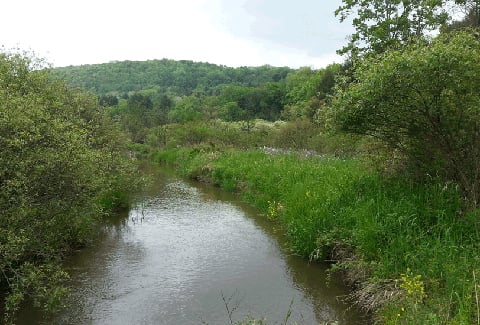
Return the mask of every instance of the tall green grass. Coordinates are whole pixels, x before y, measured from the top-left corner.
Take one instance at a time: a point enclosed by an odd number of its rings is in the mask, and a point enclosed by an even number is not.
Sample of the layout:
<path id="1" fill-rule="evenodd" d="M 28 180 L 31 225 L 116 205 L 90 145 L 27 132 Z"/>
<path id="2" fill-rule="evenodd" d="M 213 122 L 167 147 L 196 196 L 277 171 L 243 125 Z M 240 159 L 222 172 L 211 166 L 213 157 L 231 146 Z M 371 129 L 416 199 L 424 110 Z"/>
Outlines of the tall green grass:
<path id="1" fill-rule="evenodd" d="M 297 154 L 270 155 L 260 151 L 239 151 L 213 152 L 207 148 L 182 148 L 156 153 L 155 160 L 177 164 L 180 174 L 194 178 L 206 179 L 228 190 L 240 192 L 244 199 L 262 209 L 267 217 L 285 226 L 292 251 L 307 258 L 322 260 L 338 260 L 333 268 L 346 270 L 357 284 L 357 298 L 372 301 L 371 297 L 377 295 L 381 301 L 375 305 L 377 319 L 386 324 L 476 324 L 478 315 L 478 296 L 480 281 L 480 219 L 478 213 L 463 213 L 461 198 L 455 184 L 443 184 L 433 178 L 428 184 L 418 184 L 403 178 L 387 178 L 369 169 L 360 160 L 317 157 L 307 157 Z"/>

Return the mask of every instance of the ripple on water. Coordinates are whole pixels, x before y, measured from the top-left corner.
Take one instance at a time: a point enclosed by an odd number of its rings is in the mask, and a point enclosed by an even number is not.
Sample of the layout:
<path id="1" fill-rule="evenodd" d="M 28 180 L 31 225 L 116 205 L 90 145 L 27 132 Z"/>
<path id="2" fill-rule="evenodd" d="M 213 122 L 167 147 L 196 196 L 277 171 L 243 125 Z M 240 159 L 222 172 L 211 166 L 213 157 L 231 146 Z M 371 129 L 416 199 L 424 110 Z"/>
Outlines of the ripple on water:
<path id="1" fill-rule="evenodd" d="M 225 194 L 211 189 L 201 189 L 177 179 L 170 179 L 161 187 L 157 186 L 155 192 L 145 194 L 130 211 L 127 221 L 121 225 L 110 225 L 98 246 L 83 251 L 69 261 L 75 281 L 73 297 L 70 308 L 52 322 L 74 324 L 199 324 L 203 321 L 211 325 L 229 323 L 223 298 L 229 302 L 229 308 L 237 307 L 233 316 L 237 321 L 248 315 L 267 318 L 271 323 L 282 322 L 293 299 L 291 320 L 305 325 L 323 321 L 339 320 L 346 324 L 362 324 L 358 316 L 336 300 L 334 296 L 346 292 L 340 287 L 326 288 L 324 282 L 324 268 L 317 266 L 311 267 L 304 261 L 284 254 L 277 243 L 281 238 L 255 219 L 255 214 L 247 214 L 242 206 L 231 197 L 224 200 Z M 36 323 L 29 319 L 28 324 Z"/>

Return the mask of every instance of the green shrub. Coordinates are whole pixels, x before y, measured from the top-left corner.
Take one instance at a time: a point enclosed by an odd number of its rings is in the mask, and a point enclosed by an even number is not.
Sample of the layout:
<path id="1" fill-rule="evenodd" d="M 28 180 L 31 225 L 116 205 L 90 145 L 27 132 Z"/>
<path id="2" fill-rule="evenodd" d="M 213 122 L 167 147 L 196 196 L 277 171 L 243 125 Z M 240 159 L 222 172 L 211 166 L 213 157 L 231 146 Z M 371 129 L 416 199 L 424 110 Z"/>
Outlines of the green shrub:
<path id="1" fill-rule="evenodd" d="M 475 208 L 480 201 L 480 173 L 478 162 L 480 158 L 480 135 L 478 131 L 480 124 L 480 57 L 480 41 L 477 36 L 466 32 L 441 35 L 428 44 L 413 44 L 400 51 L 390 51 L 382 55 L 364 61 L 355 68 L 354 82 L 349 81 L 339 86 L 332 110 L 341 128 L 349 132 L 370 135 L 383 141 L 392 149 L 402 152 L 416 172 L 423 177 L 440 176 L 446 181 L 453 181 L 459 184 L 469 208 Z"/>
<path id="2" fill-rule="evenodd" d="M 11 321 L 20 303 L 28 297 L 49 310 L 59 303 L 65 291 L 62 285 L 65 279 L 64 272 L 57 266 L 64 256 L 74 247 L 82 245 L 91 238 L 93 226 L 105 213 L 105 209 L 128 201 L 128 193 L 132 186 L 133 165 L 124 157 L 125 138 L 103 114 L 95 97 L 70 88 L 60 81 L 51 81 L 47 70 L 43 70 L 34 59 L 18 54 L 0 53 L 0 222 L 2 226 L 0 230 L 0 286 L 6 296 L 7 316 Z"/>

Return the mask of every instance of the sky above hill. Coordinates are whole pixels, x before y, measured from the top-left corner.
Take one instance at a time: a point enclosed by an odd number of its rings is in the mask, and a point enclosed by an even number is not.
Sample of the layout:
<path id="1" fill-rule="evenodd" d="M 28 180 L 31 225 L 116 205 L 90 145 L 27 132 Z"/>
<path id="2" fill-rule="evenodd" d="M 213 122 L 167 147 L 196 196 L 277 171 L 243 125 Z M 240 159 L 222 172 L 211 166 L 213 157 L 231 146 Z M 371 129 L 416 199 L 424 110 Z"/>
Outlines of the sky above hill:
<path id="1" fill-rule="evenodd" d="M 346 38 L 353 28 L 347 23 L 340 24 L 333 11 L 340 5 L 341 0 L 126 0 L 14 0 L 2 4 L 2 18 L 0 22 L 0 44 L 8 49 L 15 48 L 32 51 L 55 66 L 76 65 L 128 60 L 168 59 L 201 61 L 236 67 L 265 65 L 298 67 L 307 66 L 318 68 L 343 60 L 334 53 L 347 42 Z"/>

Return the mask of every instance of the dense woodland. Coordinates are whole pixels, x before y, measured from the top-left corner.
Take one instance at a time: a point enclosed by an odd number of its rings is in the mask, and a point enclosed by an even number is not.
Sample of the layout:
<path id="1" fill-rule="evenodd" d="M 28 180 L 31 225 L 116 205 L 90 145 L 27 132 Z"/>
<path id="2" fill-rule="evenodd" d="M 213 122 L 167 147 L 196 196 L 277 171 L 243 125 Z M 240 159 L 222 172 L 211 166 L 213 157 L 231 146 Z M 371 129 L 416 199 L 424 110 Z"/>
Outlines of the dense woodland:
<path id="1" fill-rule="evenodd" d="M 156 60 L 141 62 L 120 62 L 50 69 L 27 54 L 0 53 L 0 221 L 0 286 L 5 294 L 6 318 L 11 321 L 22 302 L 28 299 L 50 311 L 61 303 L 68 275 L 62 270 L 61 261 L 72 249 L 86 245 L 93 237 L 95 226 L 114 207 L 128 205 L 128 192 L 135 172 L 132 156 L 175 163 L 186 176 L 209 180 L 230 190 L 244 191 L 252 202 L 265 210 L 266 215 L 286 228 L 293 252 L 314 260 L 338 260 L 331 270 L 341 270 L 356 288 L 352 297 L 384 324 L 480 324 L 480 264 L 479 260 L 480 148 L 480 1 L 471 0 L 443 1 L 374 1 L 344 0 L 335 13 L 343 23 L 352 19 L 355 32 L 339 53 L 345 54 L 345 62 L 320 69 L 263 66 L 234 68 L 190 61 Z"/>
<path id="2" fill-rule="evenodd" d="M 291 69 L 287 67 L 274 67 L 270 66 L 233 68 L 212 64 L 182 60 L 178 61 L 165 59 L 161 60 L 112 62 L 104 64 L 65 67 L 55 69 L 55 73 L 65 76 L 72 85 L 80 86 L 86 90 L 99 95 L 113 94 L 120 95 L 126 93 L 152 89 L 162 94 L 167 93 L 181 96 L 190 95 L 194 93 L 213 92 L 218 86 L 226 84 L 236 84 L 246 86 L 256 86 L 268 82 L 276 82 L 283 81 Z"/>
<path id="3" fill-rule="evenodd" d="M 99 104 L 103 106 L 113 120 L 118 121 L 129 134 L 135 143 L 165 142 L 165 139 L 156 139 L 158 134 L 165 131 L 166 125 L 192 123 L 197 125 L 201 123 L 211 124 L 217 122 L 237 122 L 243 130 L 252 131 L 256 120 L 272 122 L 303 120 L 311 123 L 320 118 L 319 110 L 326 105 L 332 93 L 336 77 L 344 68 L 338 64 L 333 64 L 324 69 L 315 70 L 307 67 L 295 70 L 268 66 L 231 68 L 209 64 L 184 61 L 161 60 L 142 62 L 118 62 L 105 64 L 60 68 L 54 70 L 54 75 L 64 78 L 70 84 L 84 87 L 94 92 L 99 98 Z"/>

